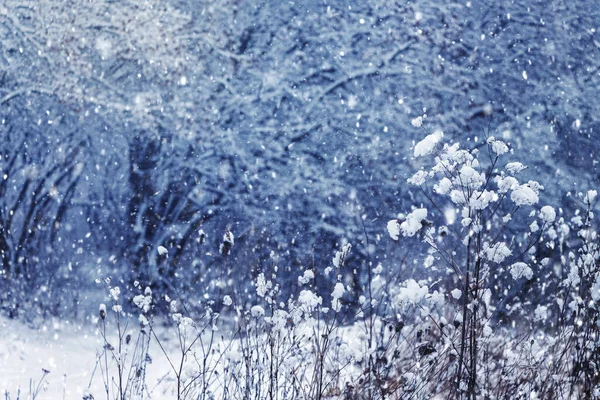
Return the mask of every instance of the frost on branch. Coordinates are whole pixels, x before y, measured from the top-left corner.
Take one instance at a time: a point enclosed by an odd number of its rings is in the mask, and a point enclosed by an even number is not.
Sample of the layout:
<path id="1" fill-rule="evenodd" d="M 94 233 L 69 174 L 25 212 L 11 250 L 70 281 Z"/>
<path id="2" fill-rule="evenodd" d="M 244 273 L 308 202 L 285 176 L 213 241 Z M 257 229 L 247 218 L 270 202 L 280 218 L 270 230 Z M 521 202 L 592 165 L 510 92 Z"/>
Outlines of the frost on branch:
<path id="1" fill-rule="evenodd" d="M 264 297 L 266 296 L 268 291 L 272 288 L 272 282 L 270 281 L 266 281 L 264 273 L 260 273 L 256 279 L 255 285 L 256 287 L 256 292 L 259 297 Z"/>
<path id="2" fill-rule="evenodd" d="M 486 179 L 484 173 L 478 173 L 473 167 L 468 165 L 461 166 L 458 176 L 455 183 L 457 183 L 463 186 L 474 189 L 480 188 L 484 184 Z"/>
<path id="3" fill-rule="evenodd" d="M 114 301 L 118 301 L 119 297 L 119 296 L 121 292 L 119 287 L 114 287 L 110 289 L 110 295 L 113 300 Z"/>
<path id="4" fill-rule="evenodd" d="M 313 309 L 319 305 L 322 304 L 322 298 L 313 293 L 312 291 L 308 290 L 302 290 L 299 295 L 298 298 L 298 302 L 302 305 L 306 306 L 307 308 L 312 310 Z"/>

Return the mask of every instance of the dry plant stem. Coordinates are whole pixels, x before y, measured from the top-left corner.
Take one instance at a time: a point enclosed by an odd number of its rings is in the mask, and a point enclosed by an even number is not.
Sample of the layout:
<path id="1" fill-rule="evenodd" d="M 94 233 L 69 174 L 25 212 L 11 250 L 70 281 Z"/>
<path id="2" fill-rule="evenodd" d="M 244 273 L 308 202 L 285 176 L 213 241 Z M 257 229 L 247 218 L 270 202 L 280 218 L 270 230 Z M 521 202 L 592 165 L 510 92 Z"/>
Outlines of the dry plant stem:
<path id="1" fill-rule="evenodd" d="M 456 391 L 457 399 L 460 399 L 460 386 L 462 379 L 462 370 L 465 363 L 464 358 L 466 343 L 468 315 L 468 309 L 470 294 L 469 282 L 470 280 L 470 257 L 471 237 L 469 237 L 468 244 L 466 267 L 464 286 L 464 293 L 461 330 L 461 341 L 459 358 L 458 363 L 458 370 L 456 380 Z"/>
<path id="2" fill-rule="evenodd" d="M 31 399 L 34 400 L 36 399 L 40 391 L 42 383 L 45 378 L 49 373 L 49 371 L 45 369 L 42 369 L 42 376 L 38 382 L 37 386 L 36 386 L 35 390 L 32 391 L 32 385 L 33 381 L 31 379 L 30 382 L 30 387 Z"/>
<path id="3" fill-rule="evenodd" d="M 119 398 L 122 400 L 126 400 L 124 395 L 123 388 L 123 364 L 121 364 L 125 361 L 121 358 L 122 354 L 122 340 L 123 336 L 122 333 L 122 329 L 120 321 L 120 313 L 117 313 L 117 319 L 118 339 L 119 337 L 118 344 L 118 357 L 116 360 L 117 364 L 118 380 Z"/>
<path id="4" fill-rule="evenodd" d="M 105 388 L 107 400 L 110 400 L 109 385 L 109 381 L 110 381 L 109 377 L 108 360 L 108 355 L 107 353 L 109 344 L 106 337 L 106 322 L 104 318 L 102 318 L 103 331 L 104 347 L 104 354 L 105 370 L 106 378 L 104 384 L 105 384 Z"/>
<path id="5" fill-rule="evenodd" d="M 373 345 L 373 333 L 374 325 L 373 304 L 372 281 L 372 277 L 371 262 L 369 250 L 369 240 L 364 221 L 360 218 L 362 225 L 366 243 L 367 253 L 367 285 L 369 304 L 368 311 L 369 309 L 368 338 L 369 336 L 368 348 L 371 348 Z M 370 372 L 375 370 L 373 362 L 372 356 L 369 356 L 369 364 L 368 366 Z M 367 378 L 369 388 L 371 385 L 371 373 L 369 373 Z M 369 393 L 367 397 L 371 398 L 371 393 Z"/>
<path id="6" fill-rule="evenodd" d="M 177 374 L 177 370 L 168 355 L 167 351 L 166 351 L 157 335 L 152 326 L 150 326 L 150 331 L 154 337 L 161 350 L 161 351 L 166 358 L 172 370 L 175 374 Z"/>

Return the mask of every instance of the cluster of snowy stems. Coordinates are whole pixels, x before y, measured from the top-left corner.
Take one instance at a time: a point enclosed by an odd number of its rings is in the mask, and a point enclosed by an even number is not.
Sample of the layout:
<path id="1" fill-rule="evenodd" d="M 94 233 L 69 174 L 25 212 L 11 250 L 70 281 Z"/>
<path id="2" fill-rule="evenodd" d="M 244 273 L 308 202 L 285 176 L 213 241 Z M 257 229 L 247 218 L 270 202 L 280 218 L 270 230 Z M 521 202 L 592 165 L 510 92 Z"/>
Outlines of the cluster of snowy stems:
<path id="1" fill-rule="evenodd" d="M 109 311 L 104 303 L 99 307 L 98 328 L 104 342 L 103 351 L 98 354 L 95 371 L 100 366 L 107 399 L 139 399 L 150 398 L 146 378 L 147 364 L 152 361 L 149 353 L 150 343 L 156 343 L 160 353 L 166 360 L 174 377 L 175 386 L 173 392 L 177 400 L 191 398 L 211 398 L 212 394 L 210 388 L 217 381 L 215 364 L 220 361 L 213 356 L 217 345 L 217 322 L 220 315 L 207 306 L 203 313 L 195 318 L 190 317 L 184 305 L 166 295 L 156 300 L 149 286 L 142 290 L 142 286 L 136 281 L 133 286 L 140 293 L 132 297 L 133 306 L 139 310 L 138 319 L 139 329 L 135 338 L 135 331 L 129 329 L 130 319 L 123 309 L 123 297 L 119 286 L 110 286 L 110 279 L 106 278 L 106 283 L 112 307 Z M 166 329 L 167 335 L 156 331 L 153 315 L 156 306 L 168 306 L 169 315 L 173 329 Z M 106 333 L 110 315 L 117 332 L 116 338 Z M 176 349 L 171 349 L 165 345 L 175 338 Z M 230 346 L 224 342 L 219 344 L 220 349 L 226 349 Z M 191 363 L 196 367 L 188 371 Z M 116 368 L 116 374 L 111 372 L 112 367 Z M 113 340 L 118 344 L 115 348 L 112 344 Z M 92 373 L 90 387 L 94 377 Z"/>
<path id="2" fill-rule="evenodd" d="M 479 381 L 480 349 L 482 341 L 491 334 L 490 322 L 494 309 L 489 281 L 491 276 L 497 274 L 500 267 L 507 267 L 513 279 L 532 279 L 533 271 L 528 264 L 518 260 L 527 254 L 539 240 L 547 225 L 557 217 L 554 209 L 548 205 L 530 212 L 529 217 L 533 219 L 529 227 L 526 242 L 517 247 L 515 238 L 506 237 L 505 228 L 521 209 L 535 207 L 539 201 L 539 191 L 544 189 L 537 181 L 519 182 L 517 176 L 526 167 L 518 162 L 511 162 L 501 165 L 501 159 L 510 153 L 508 144 L 491 136 L 486 141 L 487 151 L 462 149 L 459 143 L 442 144 L 443 132 L 435 131 L 414 146 L 414 157 L 432 157 L 434 162 L 426 169 L 420 170 L 406 181 L 420 190 L 428 202 L 429 208 L 419 207 L 388 222 L 387 228 L 392 239 L 399 241 L 403 238 L 419 235 L 430 248 L 430 254 L 425 260 L 425 266 L 430 266 L 437 262 L 446 265 L 451 272 L 457 285 L 448 295 L 449 299 L 458 303 L 461 309 L 454 317 L 455 324 L 460 326 L 460 334 L 450 344 L 457 359 L 455 378 L 455 389 L 459 396 L 463 393 L 474 398 L 481 389 Z M 414 302 L 421 299 L 428 291 L 414 282 L 406 285 L 405 301 Z M 458 247 L 452 248 L 447 245 L 450 237 L 459 242 Z M 443 223 L 436 227 L 428 217 Z M 413 121 L 413 125 L 419 126 L 419 121 Z"/>
<path id="3" fill-rule="evenodd" d="M 556 299 L 560 311 L 559 330 L 565 344 L 559 357 L 564 358 L 564 354 L 572 353 L 572 364 L 568 372 L 569 380 L 569 396 L 574 398 L 580 390 L 588 397 L 599 398 L 600 394 L 600 339 L 600 309 L 598 305 L 600 298 L 600 249 L 597 232 L 593 225 L 594 214 L 593 209 L 597 201 L 597 191 L 590 190 L 585 193 L 577 193 L 583 213 L 578 212 L 569 221 L 559 220 L 556 229 L 552 229 L 552 245 L 558 244 L 560 250 L 567 249 L 566 242 L 575 236 L 579 244 L 576 251 L 562 252 L 562 263 L 567 274 L 562 283 L 563 288 L 562 295 Z"/>
<path id="4" fill-rule="evenodd" d="M 526 166 L 518 162 L 508 162 L 512 152 L 504 141 L 489 136 L 483 144 L 484 149 L 463 149 L 458 143 L 442 144 L 443 132 L 435 131 L 413 146 L 416 159 L 434 161 L 407 179 L 407 183 L 418 190 L 427 202 L 388 222 L 389 237 L 411 249 L 410 238 L 420 238 L 429 250 L 422 257 L 425 270 L 448 272 L 439 280 L 384 276 L 382 265 L 368 264 L 368 280 L 358 301 L 358 310 L 350 308 L 344 300 L 350 290 L 345 279 L 357 270 L 346 267 L 352 246 L 345 243 L 324 269 L 314 265 L 298 272 L 296 293 L 282 302 L 275 254 L 270 267 L 253 279 L 254 295 L 234 291 L 204 303 L 204 313 L 189 312 L 185 305 L 164 295 L 157 301 L 150 289 L 138 286 L 132 303 L 139 309 L 140 345 L 128 359 L 130 338 L 121 327 L 123 315 L 119 287 L 108 287 L 118 333 L 118 348 L 113 348 L 106 333 L 107 306 L 101 305 L 99 323 L 106 344 L 98 359 L 109 397 L 109 358 L 117 368 L 119 399 L 136 392 L 144 399 L 143 378 L 150 339 L 155 341 L 175 376 L 177 398 L 262 398 L 317 399 L 346 396 L 372 399 L 406 395 L 425 396 L 444 392 L 458 398 L 510 396 L 528 393 L 533 398 L 554 393 L 600 393 L 592 377 L 598 374 L 598 301 L 600 297 L 599 249 L 592 223 L 596 191 L 578 195 L 587 210 L 566 222 L 551 206 L 538 206 L 542 185 L 535 181 L 520 182 L 519 177 Z M 534 275 L 553 263 L 549 258 L 538 259 L 540 245 L 551 251 L 560 248 L 565 275 L 555 304 L 537 303 L 532 322 L 545 325 L 555 306 L 560 312 L 561 326 L 554 338 L 520 341 L 514 343 L 496 332 L 499 313 L 519 308 L 506 289 L 535 281 Z M 153 326 L 152 311 L 163 303 L 167 306 L 177 345 L 177 359 Z M 233 243 L 233 234 L 227 233 L 219 253 L 225 259 Z M 564 250 L 574 231 L 582 244 L 577 252 Z M 527 231 L 514 235 L 514 218 L 527 219 Z M 325 298 L 315 288 L 328 281 L 331 293 Z M 340 320 L 348 320 L 354 326 L 341 329 Z M 571 384 L 566 387 L 558 377 L 567 375 Z M 344 338 L 344 329 L 350 329 L 356 337 Z M 554 361 L 569 358 L 569 364 Z M 158 248 L 165 257 L 168 249 Z M 357 336 L 356 326 L 364 327 Z M 360 381 L 361 389 L 351 384 Z"/>
<path id="5" fill-rule="evenodd" d="M 139 335 L 138 342 L 143 343 L 141 350 L 147 355 L 150 341 L 154 342 L 169 365 L 175 383 L 173 391 L 177 399 L 197 398 L 206 399 L 221 396 L 228 398 L 262 398 L 321 399 L 326 393 L 337 391 L 341 369 L 360 358 L 359 352 L 348 345 L 337 335 L 338 315 L 343 308 L 343 297 L 347 290 L 342 282 L 342 269 L 351 250 L 351 244 L 345 244 L 335 255 L 330 266 L 319 272 L 314 267 L 303 271 L 298 277 L 299 293 L 284 302 L 278 301 L 277 266 L 271 266 L 272 274 L 259 273 L 254 282 L 257 302 L 250 304 L 238 302 L 245 297 L 239 293 L 226 294 L 219 302 L 208 301 L 202 315 L 188 311 L 184 304 L 165 295 L 157 299 L 148 286 L 143 290 L 137 281 L 134 286 L 139 293 L 132 298 L 133 306 L 138 309 Z M 143 385 L 132 386 L 137 377 L 144 379 L 146 358 L 141 356 L 136 344 L 135 357 L 129 360 L 131 335 L 123 321 L 128 321 L 121 302 L 123 297 L 119 286 L 110 286 L 110 278 L 105 281 L 112 306 L 100 305 L 98 321 L 99 331 L 105 342 L 104 350 L 97 356 L 108 399 L 141 398 L 150 396 Z M 156 307 L 168 307 L 171 325 L 166 338 L 164 333 L 155 329 L 153 314 Z M 333 279 L 330 299 L 324 299 L 315 293 L 317 274 Z M 106 332 L 111 315 L 117 331 L 117 347 L 112 345 L 113 338 Z M 174 350 L 167 346 L 169 336 L 174 334 L 178 347 Z M 217 323 L 222 312 L 233 318 L 223 324 Z M 169 251 L 159 245 L 158 252 L 165 257 Z M 118 381 L 117 389 L 112 389 L 113 381 Z M 113 366 L 118 370 L 114 374 L 110 371 Z M 226 334 L 219 332 L 224 328 L 228 330 Z M 217 307 L 221 307 L 220 312 L 213 311 Z M 128 368 L 134 373 L 126 373 Z"/>

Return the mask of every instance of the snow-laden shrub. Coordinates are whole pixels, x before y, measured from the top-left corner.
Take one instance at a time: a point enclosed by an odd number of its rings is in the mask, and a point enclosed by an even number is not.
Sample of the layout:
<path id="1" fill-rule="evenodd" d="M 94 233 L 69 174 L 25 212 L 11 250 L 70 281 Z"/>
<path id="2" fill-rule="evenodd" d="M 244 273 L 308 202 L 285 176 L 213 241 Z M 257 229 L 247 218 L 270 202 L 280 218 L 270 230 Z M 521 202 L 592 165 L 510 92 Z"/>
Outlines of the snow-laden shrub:
<path id="1" fill-rule="evenodd" d="M 406 183 L 424 201 L 387 222 L 388 236 L 408 253 L 404 260 L 382 258 L 382 262 L 367 261 L 367 277 L 356 305 L 351 303 L 354 288 L 348 282 L 357 274 L 352 245 L 344 242 L 330 259 L 299 269 L 291 279 L 296 288 L 283 294 L 277 258 L 273 252 L 268 264 L 246 285 L 237 285 L 228 277 L 234 269 L 221 247 L 225 276 L 214 285 L 220 290 L 218 299 L 206 293 L 198 305 L 141 288 L 137 283 L 131 296 L 140 333 L 132 352 L 130 335 L 121 329 L 128 315 L 123 308 L 127 290 L 107 283 L 107 299 L 99 311 L 98 326 L 106 345 L 97 357 L 103 382 L 122 382 L 118 385 L 105 385 L 108 395 L 118 398 L 121 394 L 147 396 L 144 372 L 151 352 L 168 360 L 172 395 L 178 399 L 247 398 L 326 399 L 386 399 L 446 397 L 469 398 L 566 398 L 596 394 L 600 347 L 597 303 L 600 298 L 600 275 L 597 233 L 593 227 L 595 190 L 578 196 L 587 210 L 567 220 L 562 211 L 540 203 L 541 183 L 521 177 L 527 167 L 513 158 L 510 144 L 492 137 L 483 142 L 484 152 L 477 145 L 467 149 L 458 143 L 443 143 L 439 134 L 415 145 L 422 167 Z M 154 314 L 159 310 L 169 310 L 165 329 L 160 327 Z M 107 333 L 107 328 L 117 328 L 116 342 Z M 424 243 L 428 250 L 420 254 L 417 242 Z M 525 228 L 515 233 L 514 225 Z M 223 242 L 233 244 L 225 235 Z"/>
<path id="2" fill-rule="evenodd" d="M 482 151 L 478 145 L 470 148 L 460 143 L 442 143 L 442 136 L 434 133 L 427 136 L 414 146 L 414 155 L 422 161 L 423 168 L 407 179 L 407 184 L 424 199 L 426 203 L 415 206 L 405 214 L 388 222 L 387 227 L 391 238 L 401 244 L 418 237 L 427 244 L 429 251 L 423 263 L 440 280 L 434 286 L 441 287 L 433 291 L 426 285 L 410 280 L 398 290 L 397 298 L 401 299 L 401 308 L 407 305 L 418 305 L 420 312 L 430 318 L 432 327 L 442 339 L 430 347 L 427 352 L 436 353 L 446 375 L 445 389 L 431 381 L 424 385 L 443 390 L 451 390 L 468 397 L 486 393 L 484 372 L 491 367 L 487 361 L 494 352 L 489 345 L 494 342 L 494 332 L 502 327 L 498 320 L 511 306 L 518 305 L 511 288 L 532 280 L 538 263 L 535 250 L 548 226 L 555 220 L 556 213 L 550 205 L 538 208 L 540 192 L 544 187 L 536 181 L 519 182 L 519 173 L 526 168 L 519 162 L 507 160 L 511 155 L 509 144 L 492 136 L 486 139 Z M 529 220 L 530 231 L 515 235 L 507 228 L 515 218 Z M 428 303 L 437 298 L 436 306 L 443 311 L 437 315 L 431 314 Z M 436 270 L 447 270 L 447 276 L 436 274 Z M 426 375 L 421 378 L 426 381 L 433 377 Z M 543 316 L 541 311 L 535 315 Z"/>

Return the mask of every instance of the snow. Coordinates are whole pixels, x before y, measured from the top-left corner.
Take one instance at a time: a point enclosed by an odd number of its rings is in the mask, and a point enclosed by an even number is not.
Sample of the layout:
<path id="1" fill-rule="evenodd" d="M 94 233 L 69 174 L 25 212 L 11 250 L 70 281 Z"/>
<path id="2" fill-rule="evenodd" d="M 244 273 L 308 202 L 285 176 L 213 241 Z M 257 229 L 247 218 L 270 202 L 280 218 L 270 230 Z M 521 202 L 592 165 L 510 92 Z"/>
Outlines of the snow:
<path id="1" fill-rule="evenodd" d="M 506 193 L 511 190 L 516 189 L 519 185 L 518 181 L 513 177 L 509 176 L 510 177 L 498 177 L 495 179 L 498 187 L 498 192 L 502 194 Z"/>
<path id="2" fill-rule="evenodd" d="M 411 120 L 411 124 L 415 127 L 422 127 L 423 123 L 423 120 L 422 115 Z"/>
<path id="3" fill-rule="evenodd" d="M 600 280 L 598 276 L 597 276 L 591 289 L 591 295 L 592 299 L 594 302 L 598 302 L 599 299 L 600 301 Z"/>
<path id="4" fill-rule="evenodd" d="M 307 306 L 309 309 L 313 309 L 319 305 L 322 304 L 322 298 L 313 293 L 312 291 L 308 290 L 302 290 L 298 296 L 298 302 L 303 305 Z"/>
<path id="5" fill-rule="evenodd" d="M 260 273 L 257 277 L 255 282 L 256 288 L 256 292 L 258 296 L 263 297 L 266 295 L 268 290 L 272 288 L 272 284 L 271 282 L 266 280 L 265 277 L 264 273 Z"/>
<path id="6" fill-rule="evenodd" d="M 529 226 L 530 232 L 534 233 L 539 231 L 539 226 L 537 222 L 538 221 L 533 221 Z"/>
<path id="7" fill-rule="evenodd" d="M 38 328 L 31 328 L 19 322 L 0 317 L 0 355 L 0 392 L 9 394 L 11 399 L 17 398 L 17 390 L 21 390 L 21 398 L 28 398 L 31 378 L 34 388 L 42 375 L 42 368 L 50 372 L 44 379 L 36 400 L 81 399 L 86 392 L 93 393 L 96 399 L 101 398 L 104 388 L 99 370 L 92 376 L 96 363 L 96 356 L 103 347 L 104 343 L 98 330 L 94 325 L 76 325 L 58 320 L 49 321 Z M 164 392 L 166 398 L 173 398 L 165 394 L 172 392 L 167 381 L 161 382 L 161 377 L 168 373 L 170 368 L 166 359 L 155 351 L 151 354 L 155 361 L 148 365 L 147 375 L 148 381 L 157 393 Z"/>
<path id="8" fill-rule="evenodd" d="M 508 268 L 514 280 L 517 280 L 523 277 L 530 281 L 533 277 L 533 272 L 531 268 L 527 264 L 523 262 L 518 262 L 513 264 Z"/>
<path id="9" fill-rule="evenodd" d="M 338 299 L 342 297 L 345 291 L 344 285 L 340 282 L 337 282 L 331 295 L 335 300 L 336 298 Z"/>
<path id="10" fill-rule="evenodd" d="M 148 312 L 152 303 L 152 297 L 150 296 L 143 295 L 139 294 L 141 295 L 136 295 L 132 300 L 134 304 L 145 312 Z"/>
<path id="11" fill-rule="evenodd" d="M 407 183 L 417 186 L 421 186 L 426 182 L 426 178 L 427 178 L 429 174 L 427 172 L 423 171 L 418 171 L 418 172 L 414 174 L 411 178 L 407 179 Z"/>
<path id="12" fill-rule="evenodd" d="M 552 206 L 546 205 L 547 206 L 543 206 L 540 210 L 540 217 L 544 223 L 551 223 L 555 221 L 556 217 L 556 212 Z"/>
<path id="13" fill-rule="evenodd" d="M 344 264 L 345 260 L 349 254 L 352 246 L 349 242 L 345 245 L 341 247 L 343 248 L 339 251 L 337 251 L 332 261 L 334 266 L 339 269 Z"/>
<path id="14" fill-rule="evenodd" d="M 425 297 L 428 293 L 428 288 L 426 285 L 422 286 L 413 279 L 409 279 L 406 283 L 404 287 L 400 288 L 399 292 L 396 299 L 400 304 L 411 304 L 415 305 L 420 303 Z"/>
<path id="15" fill-rule="evenodd" d="M 157 251 L 159 255 L 160 256 L 164 256 L 168 254 L 168 250 L 163 246 L 158 245 L 160 246 L 157 247 Z"/>
<path id="16" fill-rule="evenodd" d="M 435 258 L 433 255 L 429 254 L 424 260 L 423 262 L 423 266 L 426 268 L 430 268 L 434 264 L 435 260 Z"/>
<path id="17" fill-rule="evenodd" d="M 532 205 L 536 204 L 539 200 L 538 196 L 532 188 L 527 185 L 521 185 L 513 190 L 511 194 L 511 199 L 517 206 L 528 205 Z"/>
<path id="18" fill-rule="evenodd" d="M 289 314 L 284 310 L 278 309 L 273 312 L 273 316 L 271 317 L 265 317 L 265 321 L 272 325 L 275 329 L 279 331 L 283 331 L 287 323 L 287 321 Z"/>
<path id="19" fill-rule="evenodd" d="M 450 192 L 450 198 L 452 202 L 458 205 L 464 205 L 468 202 L 465 196 L 465 192 L 462 190 L 455 189 Z"/>
<path id="20" fill-rule="evenodd" d="M 423 208 L 419 208 L 408 214 L 405 220 L 400 225 L 400 229 L 403 235 L 407 237 L 412 237 L 423 227 L 422 222 L 427 216 L 427 209 Z"/>
<path id="21" fill-rule="evenodd" d="M 506 258 L 512 254 L 512 252 L 508 246 L 503 242 L 499 242 L 490 246 L 484 250 L 487 259 L 495 263 L 502 263 Z"/>
<path id="22" fill-rule="evenodd" d="M 498 156 L 502 155 L 508 152 L 509 150 L 508 146 L 502 141 L 501 140 L 497 140 L 494 136 L 491 136 L 487 141 L 487 143 L 491 146 L 492 152 Z"/>
<path id="23" fill-rule="evenodd" d="M 505 304 L 513 322 L 535 308 L 549 288 L 562 292 L 562 279 L 584 291 L 594 280 L 589 268 L 599 262 L 580 243 L 597 252 L 596 192 L 585 185 L 596 185 L 597 147 L 592 110 L 598 110 L 594 87 L 574 81 L 578 73 L 598 66 L 590 51 L 573 51 L 583 44 L 578 35 L 564 35 L 585 26 L 588 42 L 597 36 L 584 9 L 594 2 L 573 3 L 556 25 L 553 10 L 536 1 L 477 7 L 466 1 L 467 13 L 426 1 L 410 7 L 407 22 L 395 16 L 395 10 L 375 3 L 357 7 L 317 5 L 324 2 L 278 2 L 276 6 L 230 12 L 218 6 L 197 11 L 186 2 L 119 2 L 103 0 L 69 3 L 74 7 L 59 7 L 55 1 L 8 0 L 0 8 L 5 17 L 5 46 L 2 130 L 0 225 L 7 225 L 1 248 L 5 258 L 2 312 L 24 315 L 39 304 L 44 312 L 81 313 L 80 307 L 93 307 L 94 318 L 107 322 L 113 312 L 132 311 L 129 330 L 153 324 L 152 309 L 175 313 L 176 331 L 199 323 L 204 307 L 222 307 L 221 316 L 244 323 L 254 318 L 283 330 L 295 316 L 276 307 L 310 309 L 309 319 L 342 309 L 341 298 L 352 304 L 360 294 L 364 313 L 379 300 L 381 312 L 408 323 L 419 316 L 393 309 L 395 296 L 425 308 L 436 287 L 452 304 L 443 313 L 450 319 L 457 299 L 469 300 L 471 292 L 458 290 L 469 260 L 484 263 L 474 294 L 492 287 L 494 294 L 487 307 L 470 308 L 474 320 L 485 321 L 485 313 Z M 76 334 L 95 339 L 91 360 L 98 349 L 98 333 L 93 326 L 75 327 L 55 322 L 38 332 L 8 322 L 2 332 L 23 332 L 24 338 L 0 339 L 0 350 L 10 362 L 54 340 L 73 344 L 82 359 L 88 357 Z M 465 58 L 447 46 L 452 42 L 493 56 L 478 68 L 465 68 Z M 391 367 L 383 383 L 399 383 L 405 371 L 408 381 L 421 386 L 423 359 L 416 368 Z M 484 16 L 511 16 L 511 29 L 461 29 Z M 541 205 L 541 184 L 514 179 L 525 168 L 514 156 L 534 167 L 522 175 L 538 176 L 550 185 Z M 572 290 L 563 299 L 589 308 L 590 293 Z M 457 341 L 448 328 L 434 335 L 450 353 Z M 94 278 L 110 293 L 88 297 Z M 192 34 L 210 39 L 206 46 L 187 46 Z M 433 236 L 427 217 L 449 226 Z M 348 240 L 356 244 L 356 254 L 349 260 L 350 245 L 331 251 Z M 575 200 L 562 198 L 564 187 L 579 192 Z M 30 341 L 21 352 L 10 352 L 18 340 Z M 520 296 L 519 289 L 540 270 L 540 275 Z M 409 215 L 386 221 L 396 210 L 399 206 Z M 343 322 L 352 325 L 355 308 L 350 306 Z M 541 21 L 545 40 L 534 40 L 540 27 L 530 21 Z M 600 284 L 593 283 L 591 298 L 600 299 Z M 567 68 L 553 68 L 543 61 L 548 57 Z M 49 380 L 61 373 L 58 363 L 53 363 Z M 372 290 L 386 291 L 387 298 L 370 296 Z M 396 243 L 382 239 L 384 223 L 390 236 Z M 231 358 L 244 360 L 244 354 L 232 349 Z M 49 342 L 32 343 L 50 331 Z M 76 360 L 78 371 L 90 370 Z M 100 282 L 110 274 L 114 284 Z M 164 262 L 176 252 L 179 260 Z M 547 113 L 540 104 L 553 105 Z M 65 379 L 70 386 L 73 370 Z"/>
<path id="24" fill-rule="evenodd" d="M 433 190 L 437 193 L 442 195 L 448 193 L 452 186 L 452 184 L 451 180 L 446 177 L 443 177 L 439 182 L 438 184 L 434 185 Z"/>
<path id="25" fill-rule="evenodd" d="M 265 315 L 265 311 L 263 307 L 258 305 L 254 305 L 256 306 L 251 307 L 251 315 L 256 318 L 261 317 Z"/>
<path id="26" fill-rule="evenodd" d="M 373 269 L 373 273 L 376 274 L 381 274 L 383 271 L 383 265 L 380 263 L 378 263 L 376 267 Z"/>
<path id="27" fill-rule="evenodd" d="M 301 285 L 310 283 L 315 277 L 314 272 L 311 270 L 305 270 L 303 274 L 303 275 L 298 277 L 298 283 Z"/>
<path id="28" fill-rule="evenodd" d="M 343 284 L 341 282 L 337 282 L 333 290 L 331 295 L 332 297 L 332 308 L 335 312 L 339 312 L 340 311 L 342 306 L 340 300 L 344 293 L 345 293 L 345 289 Z"/>
<path id="29" fill-rule="evenodd" d="M 431 134 L 427 136 L 415 145 L 414 150 L 414 157 L 419 157 L 431 154 L 435 148 L 438 143 L 439 143 L 443 136 L 443 132 L 438 130 Z"/>
<path id="30" fill-rule="evenodd" d="M 514 175 L 514 174 L 518 173 L 527 168 L 527 167 L 520 162 L 511 162 L 505 165 L 505 167 L 506 171 Z"/>
<path id="31" fill-rule="evenodd" d="M 463 165 L 459 171 L 459 174 L 455 183 L 459 186 L 464 186 L 475 189 L 479 188 L 485 181 L 485 173 L 479 173 L 472 167 L 468 165 Z"/>
<path id="32" fill-rule="evenodd" d="M 103 357 L 98 357 L 105 343 L 98 329 L 92 325 L 76 326 L 56 320 L 50 321 L 40 329 L 28 327 L 21 323 L 0 317 L 0 328 L 4 334 L 0 337 L 0 392 L 9 399 L 31 399 L 30 386 L 34 389 L 43 374 L 42 369 L 49 371 L 41 383 L 36 400 L 81 399 L 87 394 L 92 394 L 95 399 L 106 398 L 102 372 L 97 360 L 103 362 Z M 176 382 L 169 361 L 156 343 L 152 343 L 149 349 L 150 363 L 146 364 L 145 377 L 147 388 L 153 399 L 176 399 Z M 365 340 L 364 331 L 357 326 L 341 328 L 331 336 L 340 344 L 339 354 L 348 365 L 342 371 L 342 379 L 352 381 L 359 378 L 362 369 L 353 367 L 353 360 L 362 360 L 365 350 L 362 344 Z M 212 345 L 209 368 L 215 370 L 216 376 L 224 375 L 224 368 L 238 368 L 245 355 L 238 338 Z M 181 356 L 179 339 L 164 328 L 154 327 L 155 331 L 172 362 L 179 362 Z M 263 319 L 279 332 L 287 328 L 289 314 L 282 310 L 276 310 L 271 317 L 264 318 L 264 310 L 260 305 L 251 308 L 252 318 Z M 310 354 L 310 348 L 299 347 L 298 354 L 286 358 L 279 367 L 297 366 L 301 361 L 309 368 L 306 361 L 311 359 L 301 354 Z M 210 386 L 216 398 L 222 398 L 223 379 L 213 379 Z M 267 335 L 253 333 L 249 340 L 255 340 L 257 346 L 267 346 Z M 183 374 L 197 372 L 196 357 L 190 356 Z M 179 329 L 182 334 L 194 334 L 190 327 L 190 318 L 183 317 L 179 320 L 188 327 Z M 298 337 L 305 337 L 312 332 L 313 326 L 298 327 Z M 198 344 L 196 350 L 201 358 L 201 348 L 211 342 L 210 330 L 204 338 L 204 345 Z M 115 378 L 116 366 L 109 356 L 108 363 L 111 376 Z M 117 344 L 117 338 L 109 334 L 108 341 Z M 128 346 L 135 346 L 135 332 L 132 328 L 133 339 Z M 304 339 L 299 344 L 304 345 L 311 343 Z M 116 326 L 109 326 L 108 330 L 114 330 Z"/>
<path id="33" fill-rule="evenodd" d="M 490 203 L 497 201 L 498 198 L 495 192 L 488 191 L 487 189 L 482 192 L 474 191 L 472 195 L 469 203 L 471 207 L 472 207 L 476 210 L 482 210 L 488 207 Z"/>
<path id="34" fill-rule="evenodd" d="M 234 237 L 232 232 L 231 231 L 227 231 L 223 236 L 223 242 L 228 243 L 230 243 L 232 246 L 234 243 Z"/>
<path id="35" fill-rule="evenodd" d="M 583 200 L 585 204 L 590 204 L 594 203 L 594 201 L 597 195 L 597 191 L 595 190 L 588 190 Z"/>
<path id="36" fill-rule="evenodd" d="M 548 315 L 548 307 L 546 306 L 538 305 L 535 310 L 534 313 L 534 321 L 542 321 L 547 319 Z"/>
<path id="37" fill-rule="evenodd" d="M 396 241 L 399 239 L 400 231 L 400 223 L 397 219 L 393 219 L 393 220 L 388 221 L 387 226 L 388 233 L 392 239 Z"/>
<path id="38" fill-rule="evenodd" d="M 111 54 L 112 48 L 113 47 L 111 42 L 108 38 L 104 37 L 98 37 L 96 40 L 95 47 L 103 59 L 107 59 Z"/>
<path id="39" fill-rule="evenodd" d="M 121 292 L 119 287 L 117 286 L 114 287 L 109 290 L 109 292 L 111 297 L 114 301 L 118 301 Z"/>

